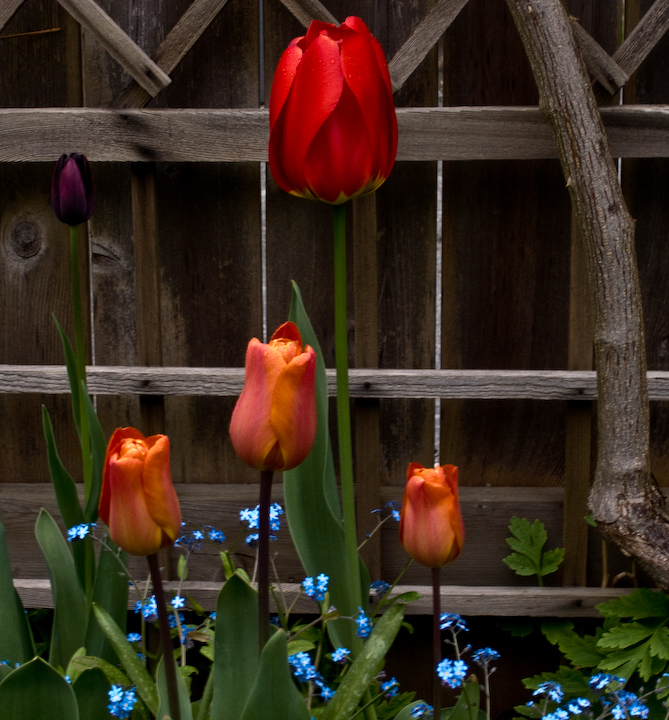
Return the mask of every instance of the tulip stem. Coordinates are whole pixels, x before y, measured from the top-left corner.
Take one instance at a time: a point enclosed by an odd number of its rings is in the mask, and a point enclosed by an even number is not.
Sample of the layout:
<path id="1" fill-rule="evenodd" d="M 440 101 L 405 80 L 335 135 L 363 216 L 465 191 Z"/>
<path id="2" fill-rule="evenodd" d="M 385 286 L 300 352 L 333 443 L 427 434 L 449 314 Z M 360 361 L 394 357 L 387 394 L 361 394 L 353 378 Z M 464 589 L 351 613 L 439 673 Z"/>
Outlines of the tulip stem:
<path id="1" fill-rule="evenodd" d="M 177 685 L 176 666 L 174 656 L 165 596 L 157 552 L 147 556 L 158 612 L 160 638 L 163 652 L 163 662 L 166 675 L 168 694 L 169 708 L 171 720 L 181 720 L 181 712 Z"/>
<path id="2" fill-rule="evenodd" d="M 74 410 L 79 415 L 80 438 L 82 453 L 83 476 L 86 501 L 91 491 L 92 477 L 92 462 L 89 435 L 89 429 L 84 392 L 88 392 L 82 388 L 82 382 L 86 387 L 86 365 L 79 269 L 79 246 L 78 239 L 79 227 L 70 225 L 70 244 L 71 278 L 75 335 L 75 353 L 77 373 L 77 382 L 79 393 L 79 408 Z"/>
<path id="3" fill-rule="evenodd" d="M 440 576 L 441 567 L 432 568 L 433 621 L 433 671 L 433 718 L 440 718 L 441 681 L 437 673 L 437 667 L 441 661 L 441 622 L 440 591 L 441 587 Z"/>
<path id="4" fill-rule="evenodd" d="M 261 653 L 269 637 L 269 545 L 271 492 L 273 476 L 273 470 L 263 470 L 260 476 L 259 534 L 258 547 L 258 617 L 259 623 L 258 627 L 259 647 Z"/>
<path id="5" fill-rule="evenodd" d="M 356 525 L 350 414 L 348 376 L 347 290 L 346 239 L 346 204 L 333 205 L 334 233 L 334 298 L 335 320 L 335 352 L 337 393 L 336 400 L 341 489 L 345 544 L 349 577 L 354 597 L 358 598 L 361 605 L 366 607 L 366 598 L 362 597 Z"/>

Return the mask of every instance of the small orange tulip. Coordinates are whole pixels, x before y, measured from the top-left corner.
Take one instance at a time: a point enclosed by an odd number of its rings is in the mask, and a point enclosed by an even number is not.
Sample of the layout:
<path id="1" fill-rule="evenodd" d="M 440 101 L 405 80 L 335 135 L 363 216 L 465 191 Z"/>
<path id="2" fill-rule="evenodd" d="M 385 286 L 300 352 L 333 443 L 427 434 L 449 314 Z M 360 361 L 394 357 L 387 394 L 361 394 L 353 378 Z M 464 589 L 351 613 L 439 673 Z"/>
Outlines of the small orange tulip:
<path id="1" fill-rule="evenodd" d="M 453 561 L 461 551 L 464 540 L 464 527 L 458 497 L 458 468 L 452 465 L 436 466 L 432 468 L 426 468 L 413 462 L 408 467 L 406 488 L 402 504 L 399 530 L 401 543 L 406 551 L 419 563 L 432 568 L 438 568 Z"/>
<path id="2" fill-rule="evenodd" d="M 106 454 L 99 511 L 100 518 L 109 527 L 110 535 L 114 542 L 133 555 L 150 555 L 175 542 L 181 528 L 181 512 L 179 502 L 171 480 L 169 461 L 169 438 L 164 435 L 156 435 L 146 438 L 135 428 L 118 428 L 111 437 Z"/>
<path id="3" fill-rule="evenodd" d="M 316 430 L 315 374 L 316 364 L 316 353 L 309 345 L 303 349 L 300 332 L 294 323 L 286 322 L 277 329 L 269 343 L 265 344 L 254 338 L 249 343 L 246 356 L 244 387 L 233 412 L 230 427 L 230 435 L 235 451 L 244 462 L 258 470 L 288 470 L 297 466 L 307 457 L 315 440 Z"/>

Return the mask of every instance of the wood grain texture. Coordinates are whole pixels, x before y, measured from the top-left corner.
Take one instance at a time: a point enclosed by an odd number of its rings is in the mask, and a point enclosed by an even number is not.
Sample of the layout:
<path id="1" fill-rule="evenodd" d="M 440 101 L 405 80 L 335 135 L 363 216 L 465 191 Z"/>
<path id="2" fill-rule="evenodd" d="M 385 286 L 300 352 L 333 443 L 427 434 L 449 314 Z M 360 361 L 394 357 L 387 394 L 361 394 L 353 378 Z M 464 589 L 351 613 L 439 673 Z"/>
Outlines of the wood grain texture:
<path id="1" fill-rule="evenodd" d="M 573 21 L 572 25 L 575 38 L 581 54 L 588 70 L 603 87 L 612 95 L 628 81 L 629 77 L 606 52 L 578 22 Z"/>
<path id="2" fill-rule="evenodd" d="M 641 19 L 627 36 L 623 43 L 614 54 L 613 59 L 629 76 L 636 70 L 664 35 L 669 28 L 669 0 L 655 0 Z"/>
<path id="3" fill-rule="evenodd" d="M 439 0 L 415 29 L 409 38 L 400 48 L 389 62 L 389 69 L 393 91 L 395 92 L 403 86 L 406 80 L 425 58 L 430 51 L 469 0 Z"/>
<path id="4" fill-rule="evenodd" d="M 77 147 L 93 162 L 258 162 L 267 160 L 268 111 L 239 109 L 127 110 L 121 111 L 78 109 L 0 110 L 0 162 L 48 162 L 62 150 Z M 547 124 L 536 107 L 465 107 L 437 108 L 398 108 L 399 139 L 398 161 L 536 159 L 557 158 L 557 153 Z M 603 107 L 602 115 L 613 154 L 618 157 L 669 157 L 669 106 L 640 106 Z"/>
<path id="5" fill-rule="evenodd" d="M 25 0 L 0 0 L 0 29 L 1 31 Z"/>
<path id="6" fill-rule="evenodd" d="M 281 0 L 282 4 L 286 7 L 303 26 L 307 28 L 312 20 L 316 19 L 339 25 L 339 23 L 332 13 L 318 0 Z"/>
<path id="7" fill-rule="evenodd" d="M 171 82 L 169 76 L 154 63 L 151 59 L 104 11 L 94 0 L 59 0 L 60 4 L 91 34 L 104 46 L 107 50 L 135 79 L 151 96 L 155 96 Z"/>
<path id="8" fill-rule="evenodd" d="M 194 0 L 187 10 L 157 49 L 152 59 L 166 74 L 171 74 L 178 64 L 188 52 L 224 6 L 228 0 Z M 125 108 L 135 108 L 144 107 L 151 99 L 151 95 L 136 81 L 132 81 L 112 103 L 112 107 Z"/>

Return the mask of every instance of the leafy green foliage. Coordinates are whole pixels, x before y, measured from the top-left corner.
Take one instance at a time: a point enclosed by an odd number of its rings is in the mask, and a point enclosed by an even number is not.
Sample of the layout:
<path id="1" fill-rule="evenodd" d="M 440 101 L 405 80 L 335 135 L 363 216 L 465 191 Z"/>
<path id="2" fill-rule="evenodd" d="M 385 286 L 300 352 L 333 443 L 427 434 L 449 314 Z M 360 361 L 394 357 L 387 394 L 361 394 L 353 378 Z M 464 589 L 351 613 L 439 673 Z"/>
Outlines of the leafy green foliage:
<path id="1" fill-rule="evenodd" d="M 544 585 L 542 579 L 546 575 L 556 572 L 564 557 L 564 548 L 558 548 L 544 552 L 543 548 L 547 541 L 547 533 L 544 525 L 539 519 L 531 523 L 527 519 L 514 516 L 511 519 L 509 527 L 512 537 L 507 538 L 506 542 L 514 552 L 502 560 L 506 565 L 517 574 L 523 576 L 536 575 L 540 585 Z"/>

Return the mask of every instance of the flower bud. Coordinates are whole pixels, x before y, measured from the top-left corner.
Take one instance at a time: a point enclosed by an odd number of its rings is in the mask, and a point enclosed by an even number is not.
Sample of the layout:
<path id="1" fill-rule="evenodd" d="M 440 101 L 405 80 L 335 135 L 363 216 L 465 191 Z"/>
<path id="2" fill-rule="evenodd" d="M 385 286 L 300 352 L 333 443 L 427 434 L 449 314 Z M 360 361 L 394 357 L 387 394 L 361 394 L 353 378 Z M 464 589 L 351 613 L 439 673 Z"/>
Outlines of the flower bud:
<path id="1" fill-rule="evenodd" d="M 458 469 L 452 465 L 436 466 L 432 468 L 426 468 L 413 462 L 408 469 L 406 487 L 401 509 L 399 533 L 402 545 L 409 555 L 422 564 L 432 568 L 438 568 L 453 561 L 461 551 L 464 540 L 464 527 L 458 497 Z"/>
<path id="2" fill-rule="evenodd" d="M 51 205 L 58 219 L 62 222 L 72 226 L 78 225 L 87 221 L 91 216 L 95 207 L 95 190 L 91 171 L 86 156 L 76 153 L 72 153 L 69 155 L 63 154 L 58 161 L 52 178 L 51 199 Z"/>
<path id="3" fill-rule="evenodd" d="M 309 345 L 303 349 L 301 336 L 296 325 L 287 321 L 277 329 L 269 343 L 265 344 L 254 338 L 249 342 L 246 358 L 244 387 L 233 412 L 230 427 L 230 435 L 235 451 L 244 462 L 258 470 L 288 470 L 297 466 L 307 457 L 315 440 L 316 430 L 315 374 L 316 364 L 316 353 Z"/>
<path id="4" fill-rule="evenodd" d="M 146 438 L 135 428 L 119 428 L 113 433 L 108 446 L 105 461 L 99 511 L 100 518 L 108 526 L 112 540 L 130 554 L 147 556 L 156 553 L 159 549 L 173 544 L 181 529 L 181 514 L 179 502 L 171 480 L 169 461 L 169 438 L 164 435 L 156 435 Z"/>

